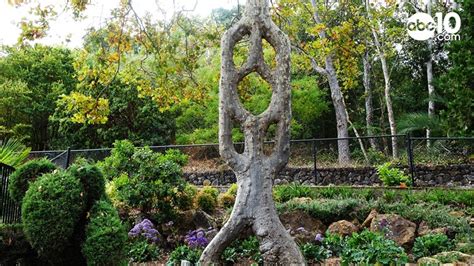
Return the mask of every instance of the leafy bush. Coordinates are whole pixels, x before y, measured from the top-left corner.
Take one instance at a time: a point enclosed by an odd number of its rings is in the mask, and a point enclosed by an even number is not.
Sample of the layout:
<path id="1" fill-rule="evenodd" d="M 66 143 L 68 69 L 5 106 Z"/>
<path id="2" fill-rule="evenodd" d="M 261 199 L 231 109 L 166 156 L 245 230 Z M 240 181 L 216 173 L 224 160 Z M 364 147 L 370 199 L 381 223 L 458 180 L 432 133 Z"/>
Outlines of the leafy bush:
<path id="1" fill-rule="evenodd" d="M 197 193 L 198 193 L 198 189 L 194 185 L 187 183 L 186 183 L 184 188 L 182 191 L 178 191 L 176 197 L 176 206 L 181 210 L 186 210 L 190 209 L 194 207 L 194 199 Z"/>
<path id="2" fill-rule="evenodd" d="M 18 259 L 22 259 L 26 263 L 30 262 L 31 265 L 39 264 L 33 260 L 37 257 L 36 253 L 32 248 L 28 241 L 26 239 L 22 229 L 23 228 L 21 224 L 0 224 L 0 265 L 16 265 Z"/>
<path id="3" fill-rule="evenodd" d="M 313 189 L 307 186 L 295 184 L 290 184 L 288 185 L 284 185 L 278 186 L 274 188 L 274 195 L 275 201 L 280 202 L 286 202 L 294 198 L 307 197 L 314 198 L 314 194 Z"/>
<path id="4" fill-rule="evenodd" d="M 186 260 L 191 262 L 192 263 L 197 263 L 202 253 L 202 249 L 194 249 L 184 245 L 180 246 L 179 245 L 176 249 L 171 252 L 168 260 L 167 265 L 180 265 L 181 261 L 182 260 Z"/>
<path id="5" fill-rule="evenodd" d="M 44 174 L 53 172 L 57 167 L 50 161 L 44 158 L 29 161 L 24 164 L 17 169 L 9 178 L 9 192 L 12 198 L 17 202 L 21 202 L 25 194 L 28 189 L 30 183 L 34 181 L 39 177 Z"/>
<path id="6" fill-rule="evenodd" d="M 213 212 L 217 206 L 219 192 L 217 189 L 210 186 L 205 186 L 200 190 L 196 196 L 196 200 L 197 206 L 206 212 Z"/>
<path id="7" fill-rule="evenodd" d="M 233 183 L 228 189 L 226 192 L 226 194 L 232 195 L 232 196 L 236 197 L 237 195 L 238 185 L 235 183 Z"/>
<path id="8" fill-rule="evenodd" d="M 446 235 L 442 234 L 427 234 L 429 235 L 422 236 L 415 239 L 414 245 L 412 250 L 413 256 L 417 259 L 423 257 L 428 257 L 444 251 L 448 251 L 452 249 L 454 245 L 450 239 Z"/>
<path id="9" fill-rule="evenodd" d="M 385 164 L 378 166 L 377 169 L 378 176 L 385 186 L 400 186 L 402 183 L 408 186 L 412 185 L 411 184 L 411 180 L 410 177 L 406 175 L 400 170 L 396 168 L 392 167 L 391 163 L 385 163 Z"/>
<path id="10" fill-rule="evenodd" d="M 71 246 L 71 238 L 75 230 L 76 224 L 83 212 L 85 204 L 84 193 L 84 189 L 79 179 L 68 173 L 63 171 L 59 171 L 53 173 L 44 175 L 30 186 L 24 197 L 22 205 L 22 219 L 24 226 L 24 231 L 27 238 L 31 245 L 43 256 L 51 262 L 55 262 L 66 257 L 61 255 L 68 248 Z M 67 259 L 75 259 L 71 257 Z"/>
<path id="11" fill-rule="evenodd" d="M 141 241 L 134 241 L 130 244 L 128 254 L 129 259 L 130 258 L 131 262 L 145 262 L 154 261 L 160 258 L 161 254 L 160 250 L 156 245 L 144 240 L 139 240 Z"/>
<path id="12" fill-rule="evenodd" d="M 312 244 L 314 243 L 305 243 L 304 245 L 300 247 L 301 251 L 307 262 L 312 263 L 317 262 L 321 262 L 328 258 L 329 257 L 328 252 L 323 246 Z"/>
<path id="13" fill-rule="evenodd" d="M 86 202 L 86 209 L 90 209 L 95 201 L 99 200 L 105 193 L 105 180 L 102 173 L 98 167 L 90 164 L 85 161 L 76 161 L 76 163 L 69 167 L 67 171 L 80 180 L 84 187 Z"/>
<path id="14" fill-rule="evenodd" d="M 258 263 L 264 262 L 259 249 L 259 244 L 258 240 L 254 235 L 243 240 L 237 240 L 233 242 L 230 246 L 225 249 L 221 257 L 224 262 L 231 263 L 236 263 L 240 259 L 249 258 Z"/>
<path id="15" fill-rule="evenodd" d="M 220 206 L 224 207 L 225 208 L 229 208 L 233 207 L 235 200 L 235 196 L 232 195 L 227 193 L 222 193 L 224 194 L 219 195 L 219 202 Z"/>
<path id="16" fill-rule="evenodd" d="M 350 237 L 347 238 L 346 245 L 342 253 L 341 260 L 342 258 L 343 263 L 367 264 L 396 265 L 403 264 L 408 262 L 408 257 L 402 248 L 396 245 L 394 241 L 385 238 L 381 235 L 367 230 L 360 233 L 355 233 Z"/>
<path id="17" fill-rule="evenodd" d="M 179 151 L 168 151 L 164 154 L 156 153 L 147 147 L 143 148 L 136 148 L 128 141 L 116 141 L 110 157 L 106 158 L 104 162 L 100 164 L 102 169 L 109 171 L 106 175 L 108 179 L 113 181 L 115 198 L 114 201 L 119 201 L 133 208 L 139 208 L 144 214 L 148 213 L 154 208 L 159 215 L 155 217 L 160 221 L 168 220 L 175 216 L 177 208 L 190 208 L 190 201 L 186 184 L 180 175 L 182 174 L 180 165 L 185 163 L 185 155 L 179 155 Z"/>
<path id="18" fill-rule="evenodd" d="M 82 251 L 87 261 L 87 265 L 119 265 L 124 259 L 124 250 L 127 239 L 127 235 L 116 210 L 108 201 L 103 200 L 101 201 L 97 201 L 93 206 L 90 213 L 90 218 L 85 230 L 86 239 L 82 247 Z"/>

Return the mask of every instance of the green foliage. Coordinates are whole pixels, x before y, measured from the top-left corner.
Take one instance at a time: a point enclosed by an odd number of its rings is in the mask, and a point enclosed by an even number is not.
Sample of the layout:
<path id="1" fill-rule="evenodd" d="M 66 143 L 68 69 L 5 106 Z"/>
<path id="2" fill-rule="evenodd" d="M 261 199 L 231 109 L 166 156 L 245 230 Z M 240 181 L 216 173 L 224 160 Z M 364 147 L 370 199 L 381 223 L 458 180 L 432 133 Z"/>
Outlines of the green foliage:
<path id="1" fill-rule="evenodd" d="M 428 257 L 436 254 L 442 252 L 451 250 L 454 246 L 452 242 L 446 235 L 442 234 L 429 234 L 416 238 L 414 244 L 412 251 L 413 255 L 416 259 L 423 257 Z"/>
<path id="2" fill-rule="evenodd" d="M 391 163 L 385 163 L 385 164 L 378 166 L 377 169 L 378 176 L 385 186 L 400 186 L 402 183 L 408 186 L 412 185 L 411 184 L 411 180 L 410 177 L 406 175 L 400 170 L 396 168 L 392 167 Z"/>
<path id="3" fill-rule="evenodd" d="M 194 185 L 187 183 L 186 183 L 184 188 L 183 190 L 178 192 L 176 198 L 176 206 L 181 210 L 186 210 L 190 209 L 194 207 L 194 200 L 198 192 L 198 189 Z"/>
<path id="4" fill-rule="evenodd" d="M 160 258 L 161 254 L 160 250 L 155 244 L 147 243 L 149 242 L 145 240 L 142 240 L 138 241 L 134 241 L 130 244 L 128 254 L 129 259 L 130 258 L 131 262 L 146 262 L 155 261 Z"/>
<path id="5" fill-rule="evenodd" d="M 0 117 L 6 121 L 0 121 L 0 126 L 4 126 L 7 130 L 12 132 L 17 139 L 24 139 L 26 144 L 34 150 L 42 150 L 47 148 L 52 140 L 53 135 L 49 134 L 49 130 L 54 130 L 49 121 L 49 116 L 53 114 L 56 108 L 56 101 L 62 93 L 66 93 L 75 88 L 76 81 L 74 75 L 72 51 L 62 48 L 42 46 L 37 44 L 33 46 L 11 47 L 3 47 L 2 51 L 6 56 L 0 58 L 0 83 L 10 80 L 3 89 L 8 90 L 7 97 L 0 100 Z M 19 88 L 17 93 L 10 93 Z M 20 130 L 22 128 L 28 130 Z"/>
<path id="6" fill-rule="evenodd" d="M 86 239 L 82 247 L 82 251 L 87 261 L 87 265 L 118 265 L 124 261 L 124 250 L 127 239 L 127 234 L 115 208 L 107 201 L 103 200 L 101 201 L 96 201 L 90 212 L 90 218 L 85 230 Z"/>
<path id="7" fill-rule="evenodd" d="M 316 245 L 312 243 L 306 243 L 300 247 L 302 253 L 306 260 L 311 263 L 320 262 L 321 262 L 328 258 L 328 254 L 326 249 L 322 246 Z"/>
<path id="8" fill-rule="evenodd" d="M 343 263 L 354 263 L 358 265 L 371 265 L 377 263 L 383 265 L 396 265 L 403 264 L 408 262 L 408 257 L 402 247 L 397 246 L 395 242 L 385 238 L 381 235 L 367 230 L 365 230 L 360 233 L 355 233 L 346 240 L 346 245 L 342 253 L 342 259 Z"/>
<path id="9" fill-rule="evenodd" d="M 212 213 L 215 209 L 217 207 L 219 192 L 216 188 L 209 186 L 205 186 L 198 192 L 196 196 L 196 200 L 197 206 L 206 212 Z"/>
<path id="10" fill-rule="evenodd" d="M 16 202 L 20 203 L 22 200 L 30 184 L 31 183 L 38 179 L 41 175 L 52 172 L 57 168 L 52 162 L 47 159 L 43 158 L 44 159 L 37 159 L 29 161 L 24 164 L 17 169 L 9 178 L 9 192 L 11 196 Z"/>
<path id="11" fill-rule="evenodd" d="M 286 202 L 294 198 L 306 197 L 310 197 L 310 198 L 314 197 L 314 193 L 313 189 L 307 186 L 296 184 L 290 184 L 288 185 L 284 185 L 278 186 L 274 188 L 274 195 L 275 201 L 280 202 Z"/>
<path id="12" fill-rule="evenodd" d="M 186 182 L 182 178 L 182 173 L 180 164 L 186 163 L 186 157 L 180 154 L 176 151 L 169 151 L 165 154 L 155 153 L 149 147 L 141 148 L 135 148 L 131 142 L 125 140 L 116 142 L 110 156 L 104 160 L 104 162 L 99 164 L 106 176 L 107 180 L 113 180 L 114 192 L 116 199 L 133 208 L 138 208 L 144 213 L 149 213 L 152 209 L 156 209 L 159 215 L 156 219 L 163 219 L 168 220 L 174 216 L 177 208 L 181 207 L 186 209 L 190 207 L 190 193 L 192 196 L 192 188 L 186 186 Z"/>
<path id="13" fill-rule="evenodd" d="M 226 192 L 226 193 L 235 197 L 237 196 L 238 185 L 235 183 L 233 183 Z"/>
<path id="14" fill-rule="evenodd" d="M 105 180 L 101 172 L 97 166 L 89 164 L 87 161 L 76 161 L 73 165 L 68 168 L 68 172 L 80 180 L 84 187 L 85 192 L 86 206 L 87 209 L 90 209 L 95 202 L 105 195 Z"/>
<path id="15" fill-rule="evenodd" d="M 258 239 L 254 236 L 252 236 L 242 240 L 237 240 L 233 242 L 230 246 L 225 249 L 221 257 L 224 262 L 236 264 L 240 259 L 246 258 L 244 259 L 251 258 L 254 262 L 259 263 L 263 263 L 263 259 L 260 252 Z"/>
<path id="16" fill-rule="evenodd" d="M 201 249 L 193 249 L 187 246 L 183 245 L 176 248 L 170 253 L 167 265 L 180 265 L 181 261 L 182 260 L 186 260 L 191 262 L 192 263 L 197 263 L 201 255 L 202 251 Z"/>
<path id="17" fill-rule="evenodd" d="M 225 208 L 229 208 L 233 207 L 233 206 L 235 202 L 235 196 L 232 195 L 227 193 L 222 193 L 224 194 L 220 194 L 218 199 L 219 201 L 220 206 L 224 207 Z"/>
<path id="18" fill-rule="evenodd" d="M 353 215 L 363 220 L 370 211 L 371 206 L 369 205 L 367 201 L 360 199 L 354 199 L 350 198 L 348 199 L 338 200 L 334 199 L 320 200 L 316 200 L 309 202 L 300 203 L 300 202 L 291 201 L 281 204 L 277 204 L 277 208 L 280 213 L 287 212 L 293 210 L 301 210 L 306 212 L 312 216 L 317 218 L 326 224 L 345 219 L 351 219 Z"/>
<path id="19" fill-rule="evenodd" d="M 0 163 L 16 168 L 20 166 L 27 158 L 31 149 L 26 147 L 22 143 L 15 139 L 9 139 L 5 141 L 0 141 Z"/>
<path id="20" fill-rule="evenodd" d="M 23 226 L 20 224 L 0 224 L 0 254 L 3 254 L 0 257 L 0 264 L 5 265 L 15 265 L 19 259 L 23 259 L 24 262 L 29 262 L 35 264 L 35 262 L 29 260 L 33 260 L 38 255 L 33 251 L 31 246 L 26 239 L 23 230 Z"/>
<path id="21" fill-rule="evenodd" d="M 79 179 L 68 173 L 63 171 L 59 171 L 51 174 L 46 174 L 32 184 L 26 193 L 22 205 L 22 219 L 24 226 L 24 231 L 28 240 L 41 256 L 43 256 L 53 263 L 65 258 L 62 254 L 71 246 L 71 238 L 74 232 L 76 224 L 84 210 L 85 200 L 83 196 L 84 192 L 84 188 Z M 66 259 L 74 260 L 73 256 Z"/>

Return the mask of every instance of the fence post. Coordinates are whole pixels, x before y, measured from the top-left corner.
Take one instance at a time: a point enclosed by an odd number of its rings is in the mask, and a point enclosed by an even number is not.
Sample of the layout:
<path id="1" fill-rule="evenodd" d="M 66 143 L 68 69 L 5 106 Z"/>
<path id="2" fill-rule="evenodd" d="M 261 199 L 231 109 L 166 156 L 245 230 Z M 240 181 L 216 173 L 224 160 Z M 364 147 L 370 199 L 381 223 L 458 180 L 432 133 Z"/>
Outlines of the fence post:
<path id="1" fill-rule="evenodd" d="M 416 186 L 415 181 L 415 169 L 413 155 L 412 141 L 410 133 L 409 132 L 406 136 L 407 155 L 408 160 L 408 164 L 412 182 L 413 186 Z"/>
<path id="2" fill-rule="evenodd" d="M 69 167 L 70 163 L 71 151 L 70 147 L 68 147 L 66 155 L 66 162 L 65 169 L 67 169 Z"/>
<path id="3" fill-rule="evenodd" d="M 313 164 L 314 169 L 313 174 L 315 178 L 316 176 L 316 183 L 320 182 L 319 181 L 319 178 L 317 172 L 317 151 L 316 142 L 314 139 L 312 142 L 312 146 Z"/>

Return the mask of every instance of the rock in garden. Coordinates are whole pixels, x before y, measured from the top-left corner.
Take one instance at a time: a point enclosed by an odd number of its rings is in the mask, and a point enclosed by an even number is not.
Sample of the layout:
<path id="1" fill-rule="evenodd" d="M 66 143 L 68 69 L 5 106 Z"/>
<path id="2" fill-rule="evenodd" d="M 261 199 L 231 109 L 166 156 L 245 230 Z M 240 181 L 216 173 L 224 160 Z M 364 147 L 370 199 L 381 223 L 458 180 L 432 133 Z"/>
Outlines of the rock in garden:
<path id="1" fill-rule="evenodd" d="M 340 220 L 342 221 L 338 221 L 331 224 L 328 229 L 329 233 L 333 234 L 337 234 L 342 236 L 346 236 L 353 235 L 351 234 L 358 231 L 358 227 L 352 223 L 348 221 L 344 220 Z"/>
<path id="2" fill-rule="evenodd" d="M 423 236 L 429 234 L 447 234 L 448 230 L 448 229 L 444 227 L 440 228 L 431 229 L 425 221 L 423 221 L 419 224 L 418 229 L 418 231 L 417 232 L 419 236 Z"/>
<path id="3" fill-rule="evenodd" d="M 386 214 L 382 215 L 377 215 L 372 221 L 370 226 L 370 230 L 374 232 L 387 230 L 386 236 L 391 239 L 395 241 L 398 245 L 406 247 L 411 245 L 415 239 L 416 231 L 416 224 L 410 221 L 405 219 L 398 215 L 394 214 Z"/>
<path id="4" fill-rule="evenodd" d="M 361 226 L 362 228 L 366 228 L 370 227 L 370 225 L 372 221 L 378 214 L 378 213 L 374 208 L 369 214 L 362 224 Z"/>
<path id="5" fill-rule="evenodd" d="M 448 251 L 446 252 L 442 252 L 437 254 L 432 258 L 442 261 L 446 261 L 447 258 L 453 258 L 456 260 L 450 262 L 456 262 L 455 265 L 474 265 L 474 256 L 472 255 L 465 254 L 458 251 Z M 464 263 L 462 264 L 457 264 L 459 263 Z"/>
<path id="6" fill-rule="evenodd" d="M 283 225 L 288 229 L 290 228 L 295 230 L 296 229 L 302 227 L 311 232 L 318 233 L 324 233 L 327 227 L 319 220 L 313 217 L 305 212 L 300 210 L 295 211 L 288 212 L 280 215 L 280 219 Z"/>

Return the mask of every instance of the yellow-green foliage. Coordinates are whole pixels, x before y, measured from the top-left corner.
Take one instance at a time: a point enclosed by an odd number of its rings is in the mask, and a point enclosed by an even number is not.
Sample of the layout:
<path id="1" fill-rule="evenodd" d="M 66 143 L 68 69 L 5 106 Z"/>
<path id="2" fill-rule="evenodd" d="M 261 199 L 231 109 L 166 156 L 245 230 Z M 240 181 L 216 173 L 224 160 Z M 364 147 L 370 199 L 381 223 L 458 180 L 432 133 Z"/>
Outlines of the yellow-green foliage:
<path id="1" fill-rule="evenodd" d="M 217 205 L 218 200 L 219 192 L 216 188 L 209 186 L 205 186 L 198 192 L 196 196 L 196 200 L 197 206 L 201 209 L 206 212 L 213 212 L 215 209 Z"/>
<path id="2" fill-rule="evenodd" d="M 224 194 L 219 195 L 219 202 L 220 206 L 224 207 L 225 208 L 229 208 L 233 206 L 235 201 L 235 196 L 232 195 L 227 193 L 222 193 Z"/>
<path id="3" fill-rule="evenodd" d="M 238 188 L 238 186 L 235 182 L 234 184 L 232 184 L 226 192 L 226 194 L 232 195 L 232 196 L 236 197 Z"/>

